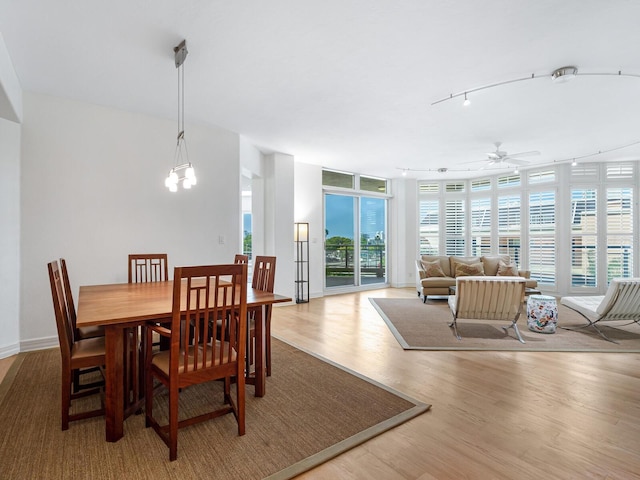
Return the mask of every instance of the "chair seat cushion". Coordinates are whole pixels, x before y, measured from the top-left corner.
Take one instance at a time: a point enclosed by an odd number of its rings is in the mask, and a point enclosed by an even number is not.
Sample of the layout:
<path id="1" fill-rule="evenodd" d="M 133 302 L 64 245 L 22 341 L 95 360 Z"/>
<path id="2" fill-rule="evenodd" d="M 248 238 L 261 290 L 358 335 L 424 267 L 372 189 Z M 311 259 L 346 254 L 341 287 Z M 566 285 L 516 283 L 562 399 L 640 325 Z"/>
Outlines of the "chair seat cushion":
<path id="1" fill-rule="evenodd" d="M 579 312 L 591 321 L 595 321 L 599 319 L 601 315 L 596 311 L 604 299 L 604 295 L 600 295 L 598 296 L 569 296 L 561 298 L 561 304 L 562 304 Z"/>
<path id="2" fill-rule="evenodd" d="M 153 355 L 152 364 L 167 375 L 169 374 L 170 350 L 165 350 Z M 220 364 L 219 352 L 222 344 L 216 340 L 216 351 L 218 354 L 213 360 L 211 357 L 211 351 L 208 347 L 207 352 L 206 367 L 209 367 L 214 364 L 216 365 Z M 224 358 L 224 363 L 227 363 L 228 353 L 230 350 L 232 356 L 231 361 L 235 361 L 236 357 L 236 353 L 235 349 L 230 349 L 228 344 L 226 341 L 223 346 Z M 188 369 L 189 371 L 193 370 L 195 360 L 195 351 L 193 347 L 189 347 L 188 356 Z M 181 350 L 179 357 L 178 373 L 183 373 L 185 369 L 184 366 L 184 350 Z M 197 357 L 198 366 L 202 366 L 203 360 L 203 353 L 202 348 L 198 348 L 198 359 Z"/>

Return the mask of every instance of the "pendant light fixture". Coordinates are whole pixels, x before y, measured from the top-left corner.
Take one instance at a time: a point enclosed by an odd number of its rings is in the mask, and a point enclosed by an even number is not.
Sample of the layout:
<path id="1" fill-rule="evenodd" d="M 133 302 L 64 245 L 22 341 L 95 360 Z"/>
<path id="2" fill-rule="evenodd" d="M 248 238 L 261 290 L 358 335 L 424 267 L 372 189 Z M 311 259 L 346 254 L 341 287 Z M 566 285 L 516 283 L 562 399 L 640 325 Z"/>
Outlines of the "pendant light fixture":
<path id="1" fill-rule="evenodd" d="M 177 141 L 174 159 L 174 165 L 165 181 L 165 186 L 172 192 L 177 192 L 179 182 L 184 189 L 189 189 L 197 183 L 194 169 L 188 157 L 188 153 L 186 141 L 184 133 L 184 62 L 188 53 L 186 46 L 186 40 L 183 40 L 178 46 L 174 47 L 175 64 L 178 74 L 178 128 Z"/>

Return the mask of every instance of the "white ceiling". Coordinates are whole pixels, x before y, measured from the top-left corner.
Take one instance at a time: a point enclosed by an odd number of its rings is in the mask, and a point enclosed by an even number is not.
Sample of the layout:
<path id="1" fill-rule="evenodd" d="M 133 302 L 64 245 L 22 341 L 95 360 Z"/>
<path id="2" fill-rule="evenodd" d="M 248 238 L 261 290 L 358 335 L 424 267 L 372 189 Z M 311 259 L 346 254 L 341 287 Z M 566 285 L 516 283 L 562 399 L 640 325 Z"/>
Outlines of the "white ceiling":
<path id="1" fill-rule="evenodd" d="M 253 0 L 83 0 L 0 0 L 0 29 L 23 89 L 177 120 L 177 78 L 172 48 L 186 37 L 189 55 L 185 63 L 185 123 L 214 124 L 239 133 L 265 152 L 276 151 L 291 154 L 299 161 L 382 177 L 398 177 L 408 167 L 410 176 L 421 178 L 462 178 L 475 176 L 495 141 L 510 153 L 538 150 L 542 155 L 528 158 L 534 166 L 614 149 L 618 150 L 588 157 L 592 161 L 640 158 L 640 145 L 616 149 L 640 141 L 640 78 L 613 76 L 580 76 L 586 73 L 624 73 L 640 75 L 640 0 Z M 469 94 L 471 105 L 465 108 L 459 98 L 432 105 L 437 99 L 485 85 L 535 75 L 549 75 L 555 68 L 575 64 L 580 74 L 571 82 L 556 85 L 547 76 Z M 452 170 L 445 175 L 433 171 L 443 166 Z"/>

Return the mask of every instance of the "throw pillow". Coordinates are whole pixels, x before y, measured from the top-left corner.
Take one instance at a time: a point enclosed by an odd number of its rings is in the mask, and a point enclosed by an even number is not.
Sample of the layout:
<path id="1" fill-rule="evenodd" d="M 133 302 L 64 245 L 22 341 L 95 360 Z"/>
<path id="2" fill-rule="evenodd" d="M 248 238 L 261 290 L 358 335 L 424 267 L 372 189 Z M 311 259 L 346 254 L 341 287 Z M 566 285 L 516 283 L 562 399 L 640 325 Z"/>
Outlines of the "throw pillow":
<path id="1" fill-rule="evenodd" d="M 497 276 L 518 276 L 518 269 L 516 265 L 514 264 L 506 264 L 505 262 L 501 261 L 500 260 L 498 267 Z"/>
<path id="2" fill-rule="evenodd" d="M 484 269 L 482 263 L 469 264 L 457 263 L 456 266 L 455 275 L 456 277 L 465 276 L 484 276 Z"/>
<path id="3" fill-rule="evenodd" d="M 439 260 L 435 260 L 437 261 L 429 262 L 425 261 L 421 261 L 426 277 L 446 277 L 441 267 Z"/>

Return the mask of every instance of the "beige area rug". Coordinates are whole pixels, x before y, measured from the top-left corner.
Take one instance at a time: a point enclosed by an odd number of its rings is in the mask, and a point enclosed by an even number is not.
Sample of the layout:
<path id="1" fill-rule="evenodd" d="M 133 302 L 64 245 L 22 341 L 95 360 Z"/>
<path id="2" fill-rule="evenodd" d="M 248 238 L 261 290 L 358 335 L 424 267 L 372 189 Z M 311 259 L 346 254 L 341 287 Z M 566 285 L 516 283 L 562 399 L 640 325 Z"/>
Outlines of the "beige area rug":
<path id="1" fill-rule="evenodd" d="M 409 350 L 474 350 L 603 352 L 640 352 L 640 327 L 636 324 L 622 326 L 625 322 L 607 322 L 599 327 L 608 337 L 618 342 L 617 344 L 605 340 L 591 327 L 575 331 L 570 331 L 558 328 L 554 334 L 543 334 L 530 331 L 527 327 L 526 310 L 522 313 L 517 323 L 525 344 L 519 343 L 512 328 L 506 334 L 502 327 L 511 324 L 507 321 L 475 320 L 458 320 L 458 332 L 462 338 L 458 341 L 449 325 L 453 319 L 446 300 L 430 300 L 426 305 L 419 299 L 404 299 L 370 298 L 371 302 L 403 348 Z M 558 305 L 558 324 L 567 327 L 581 326 L 587 323 L 580 314 L 562 305 Z"/>
<path id="2" fill-rule="evenodd" d="M 262 398 L 254 398 L 253 387 L 247 386 L 246 434 L 239 438 L 234 417 L 229 415 L 179 430 L 178 461 L 168 462 L 168 449 L 152 429 L 144 427 L 144 415 L 132 416 L 125 421 L 125 437 L 116 443 L 106 443 L 103 417 L 71 423 L 69 431 L 60 430 L 60 355 L 57 349 L 20 354 L 0 386 L 0 478 L 6 479 L 204 479 L 229 479 L 290 478 L 428 410 L 429 406 L 275 339 L 273 343 L 273 375 L 267 379 L 267 395 Z M 184 412 L 213 398 L 221 399 L 221 382 L 191 387 L 182 392 L 180 409 Z"/>

